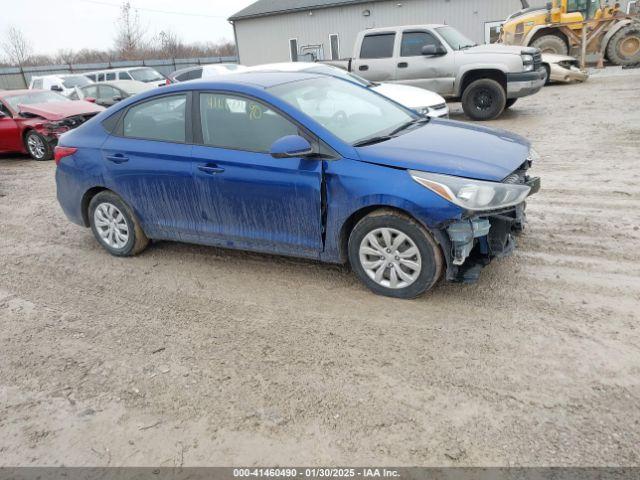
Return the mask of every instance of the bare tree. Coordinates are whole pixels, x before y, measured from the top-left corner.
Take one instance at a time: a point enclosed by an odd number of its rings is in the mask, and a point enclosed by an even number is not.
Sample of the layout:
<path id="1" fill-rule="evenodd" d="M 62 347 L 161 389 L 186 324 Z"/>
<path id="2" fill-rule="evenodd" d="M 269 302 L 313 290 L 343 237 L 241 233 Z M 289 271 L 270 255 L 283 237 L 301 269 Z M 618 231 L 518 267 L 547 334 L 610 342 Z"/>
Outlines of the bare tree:
<path id="1" fill-rule="evenodd" d="M 6 31 L 4 38 L 0 43 L 0 47 L 3 51 L 9 63 L 14 65 L 21 66 L 27 64 L 32 56 L 33 52 L 32 46 L 21 30 L 17 27 L 13 26 L 9 26 Z"/>
<path id="2" fill-rule="evenodd" d="M 165 58 L 176 58 L 182 56 L 186 49 L 183 42 L 176 33 L 170 30 L 162 30 L 157 36 L 154 46 L 157 51 L 158 49 L 157 56 Z"/>
<path id="3" fill-rule="evenodd" d="M 139 13 L 132 5 L 131 0 L 125 0 L 121 6 L 119 20 L 118 18 L 117 32 L 115 40 L 115 48 L 123 59 L 128 60 L 136 59 L 141 50 L 145 48 L 146 29 L 140 22 Z"/>

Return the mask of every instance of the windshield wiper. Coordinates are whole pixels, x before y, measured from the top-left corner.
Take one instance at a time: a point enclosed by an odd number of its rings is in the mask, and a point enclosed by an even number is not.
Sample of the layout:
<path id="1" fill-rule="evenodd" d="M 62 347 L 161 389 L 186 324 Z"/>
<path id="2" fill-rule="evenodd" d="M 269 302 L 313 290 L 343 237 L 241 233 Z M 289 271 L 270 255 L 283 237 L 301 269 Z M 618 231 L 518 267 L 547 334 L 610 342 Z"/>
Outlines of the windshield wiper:
<path id="1" fill-rule="evenodd" d="M 390 139 L 393 137 L 390 135 L 379 135 L 377 136 L 369 137 L 361 140 L 353 144 L 354 147 L 360 147 L 382 142 Z"/>
<path id="2" fill-rule="evenodd" d="M 405 123 L 401 125 L 389 133 L 389 136 L 394 136 L 398 134 L 400 132 L 412 126 L 417 124 L 426 123 L 429 121 L 429 117 L 422 117 L 420 118 L 412 119 L 412 120 Z"/>
<path id="3" fill-rule="evenodd" d="M 459 47 L 459 50 L 462 50 L 477 46 L 477 44 L 467 44 L 469 45 L 464 45 Z"/>

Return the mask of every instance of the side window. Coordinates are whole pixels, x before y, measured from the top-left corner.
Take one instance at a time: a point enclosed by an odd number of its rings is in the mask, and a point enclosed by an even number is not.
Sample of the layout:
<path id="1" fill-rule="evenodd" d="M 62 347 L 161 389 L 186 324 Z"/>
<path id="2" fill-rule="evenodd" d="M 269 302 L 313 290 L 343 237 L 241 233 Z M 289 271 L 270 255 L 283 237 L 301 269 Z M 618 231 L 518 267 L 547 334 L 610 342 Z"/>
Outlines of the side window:
<path id="1" fill-rule="evenodd" d="M 122 71 L 120 71 L 118 76 L 120 80 L 132 80 L 132 78 L 128 72 Z"/>
<path id="2" fill-rule="evenodd" d="M 106 79 L 107 81 L 111 81 L 116 79 L 116 74 L 115 72 L 111 72 L 106 74 Z"/>
<path id="3" fill-rule="evenodd" d="M 96 75 L 94 74 L 86 74 L 85 76 L 89 79 L 93 81 L 97 80 L 96 79 Z"/>
<path id="4" fill-rule="evenodd" d="M 175 77 L 180 82 L 197 79 L 200 79 L 202 76 L 202 68 L 195 68 L 197 69 L 190 70 L 181 74 Z"/>
<path id="5" fill-rule="evenodd" d="M 36 89 L 42 89 L 43 87 L 43 81 L 42 79 L 38 79 L 34 81 L 33 88 Z"/>
<path id="6" fill-rule="evenodd" d="M 224 94 L 200 93 L 200 112 L 203 143 L 209 146 L 247 151 L 267 153 L 275 140 L 287 135 L 299 135 L 297 126 L 263 104 L 246 98 Z"/>
<path id="7" fill-rule="evenodd" d="M 186 94 L 162 97 L 132 106 L 124 116 L 123 125 L 123 136 L 128 137 L 181 143 L 185 143 L 185 132 Z"/>
<path id="8" fill-rule="evenodd" d="M 99 95 L 98 97 L 100 100 L 111 101 L 114 97 L 121 96 L 118 90 L 110 86 L 106 85 L 99 85 Z"/>
<path id="9" fill-rule="evenodd" d="M 92 98 L 97 99 L 98 97 L 98 87 L 96 86 L 88 86 L 82 89 L 85 98 Z"/>
<path id="10" fill-rule="evenodd" d="M 426 45 L 432 45 L 439 46 L 440 42 L 430 33 L 426 32 L 404 32 L 402 37 L 401 50 L 401 56 L 405 57 L 410 56 L 420 56 L 422 53 L 422 48 Z"/>
<path id="11" fill-rule="evenodd" d="M 7 117 L 12 117 L 12 115 L 8 108 L 1 102 L 0 103 L 0 111 L 4 113 Z"/>
<path id="12" fill-rule="evenodd" d="M 383 34 L 378 34 L 366 35 L 363 40 L 360 53 L 360 58 L 365 59 L 370 59 L 389 58 L 393 56 L 393 50 L 395 37 L 395 33 L 385 33 Z"/>
<path id="13" fill-rule="evenodd" d="M 105 80 L 105 74 L 103 73 L 101 73 L 97 75 L 97 79 L 100 83 L 101 82 Z"/>

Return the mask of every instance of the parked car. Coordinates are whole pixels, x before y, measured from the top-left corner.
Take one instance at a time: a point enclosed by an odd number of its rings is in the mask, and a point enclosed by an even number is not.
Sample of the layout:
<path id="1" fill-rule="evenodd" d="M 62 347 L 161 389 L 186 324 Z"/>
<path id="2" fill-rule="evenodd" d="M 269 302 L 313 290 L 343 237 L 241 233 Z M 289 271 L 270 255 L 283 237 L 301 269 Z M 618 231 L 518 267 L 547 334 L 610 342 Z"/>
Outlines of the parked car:
<path id="1" fill-rule="evenodd" d="M 206 79 L 220 75 L 232 73 L 237 73 L 247 70 L 245 66 L 233 63 L 221 63 L 219 64 L 212 64 L 188 67 L 177 70 L 168 75 L 166 82 L 168 84 L 200 79 Z"/>
<path id="2" fill-rule="evenodd" d="M 124 68 L 118 68 L 98 71 L 86 72 L 84 75 L 93 81 L 98 82 L 121 80 L 129 80 L 152 84 L 156 86 L 163 86 L 166 82 L 166 78 L 154 69 L 149 67 L 128 67 Z"/>
<path id="3" fill-rule="evenodd" d="M 47 160 L 53 158 L 53 149 L 57 142 L 60 135 L 79 126 L 87 120 L 105 109 L 90 102 L 78 101 L 73 101 L 55 92 L 48 90 L 12 90 L 0 92 L 0 153 L 11 153 L 15 152 L 28 153 L 36 160 Z"/>
<path id="4" fill-rule="evenodd" d="M 525 199 L 539 188 L 539 179 L 527 175 L 535 154 L 527 140 L 515 134 L 447 120 L 428 119 L 360 85 L 324 75 L 261 72 L 222 76 L 207 82 L 186 82 L 148 92 L 119 103 L 63 137 L 55 152 L 57 198 L 70 221 L 91 228 L 98 242 L 114 256 L 139 254 L 152 239 L 173 240 L 302 257 L 337 263 L 349 262 L 357 275 L 373 292 L 400 298 L 412 298 L 431 288 L 443 275 L 449 280 L 472 281 L 492 258 L 509 253 L 514 246 L 513 234 L 523 226 Z"/>
<path id="5" fill-rule="evenodd" d="M 479 46 L 449 25 L 416 25 L 410 26 L 375 28 L 366 30 L 358 34 L 354 48 L 353 59 L 323 62 L 356 72 L 371 81 L 401 83 L 431 90 L 449 99 L 461 101 L 465 115 L 474 120 L 489 120 L 498 117 L 505 108 L 510 108 L 519 98 L 537 93 L 544 84 L 544 70 L 541 65 L 540 51 L 534 48 L 499 45 L 495 44 Z"/>
<path id="6" fill-rule="evenodd" d="M 351 81 L 371 89 L 423 115 L 440 118 L 447 118 L 449 114 L 449 109 L 444 98 L 431 91 L 410 86 L 390 83 L 379 83 L 371 82 L 355 74 L 334 66 L 310 62 L 289 62 L 262 65 L 248 68 L 248 71 L 263 71 L 304 72 L 328 75 Z"/>
<path id="7" fill-rule="evenodd" d="M 64 75 L 54 75 L 36 76 L 32 77 L 29 85 L 29 89 L 42 90 L 42 89 L 55 91 L 66 96 L 72 93 L 76 87 L 82 87 L 93 82 L 83 75 L 75 74 Z"/>
<path id="8" fill-rule="evenodd" d="M 578 60 L 570 56 L 542 53 L 542 64 L 545 69 L 545 84 L 556 82 L 565 83 L 578 82 L 583 82 L 587 80 L 589 76 L 587 72 L 580 69 Z"/>
<path id="9" fill-rule="evenodd" d="M 121 81 L 104 82 L 100 82 L 88 85 L 77 89 L 68 97 L 74 100 L 86 100 L 105 107 L 109 107 L 114 104 L 124 99 L 137 94 L 157 87 L 153 84 L 127 80 L 119 80 Z"/>

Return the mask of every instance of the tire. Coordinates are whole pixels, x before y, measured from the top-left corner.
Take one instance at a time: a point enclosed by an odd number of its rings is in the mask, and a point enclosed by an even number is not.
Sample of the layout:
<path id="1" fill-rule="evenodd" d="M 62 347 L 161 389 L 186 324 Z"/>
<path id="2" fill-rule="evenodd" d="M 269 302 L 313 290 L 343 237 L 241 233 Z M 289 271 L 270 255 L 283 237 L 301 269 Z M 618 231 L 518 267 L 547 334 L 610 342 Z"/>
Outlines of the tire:
<path id="1" fill-rule="evenodd" d="M 556 35 L 545 35 L 535 39 L 529 46 L 537 48 L 543 53 L 549 53 L 561 55 L 568 55 L 568 47 L 566 42 L 560 37 Z"/>
<path id="2" fill-rule="evenodd" d="M 91 199 L 88 209 L 88 216 L 91 228 L 98 242 L 110 253 L 115 256 L 133 256 L 143 251 L 149 245 L 149 240 L 143 231 L 138 220 L 128 205 L 118 196 L 110 191 L 101 191 Z"/>
<path id="3" fill-rule="evenodd" d="M 640 24 L 632 24 L 620 29 L 610 40 L 606 50 L 609 61 L 616 65 L 624 66 L 636 64 L 640 63 Z"/>
<path id="4" fill-rule="evenodd" d="M 490 79 L 480 79 L 474 81 L 465 88 L 462 97 L 462 106 L 465 113 L 470 119 L 482 121 L 494 119 L 498 117 L 504 110 L 506 103 L 506 93 L 501 84 L 494 80 Z"/>
<path id="5" fill-rule="evenodd" d="M 511 99 L 507 99 L 505 105 L 505 109 L 507 109 L 511 107 L 515 104 L 518 99 L 517 98 L 513 98 Z"/>
<path id="6" fill-rule="evenodd" d="M 543 64 L 543 67 L 545 72 L 544 85 L 549 85 L 551 81 L 550 78 L 550 66 L 547 64 Z"/>
<path id="7" fill-rule="evenodd" d="M 348 245 L 349 260 L 352 268 L 360 280 L 374 293 L 386 296 L 404 299 L 415 298 L 433 287 L 442 275 L 444 261 L 442 251 L 433 238 L 423 227 L 406 215 L 390 210 L 380 210 L 365 217 L 357 223 L 350 235 Z M 415 254 L 402 259 L 401 254 L 409 255 L 415 250 Z M 402 242 L 394 247 L 394 241 Z M 372 236 L 378 244 L 370 241 Z M 400 239 L 400 235 L 405 235 L 405 240 Z M 380 278 L 376 281 L 376 274 L 380 274 Z M 393 288 L 394 277 L 397 283 Z M 384 244 L 390 240 L 390 245 Z"/>
<path id="8" fill-rule="evenodd" d="M 24 141 L 25 149 L 34 160 L 40 161 L 51 160 L 53 157 L 53 148 L 47 139 L 34 130 L 30 130 L 24 137 Z"/>

